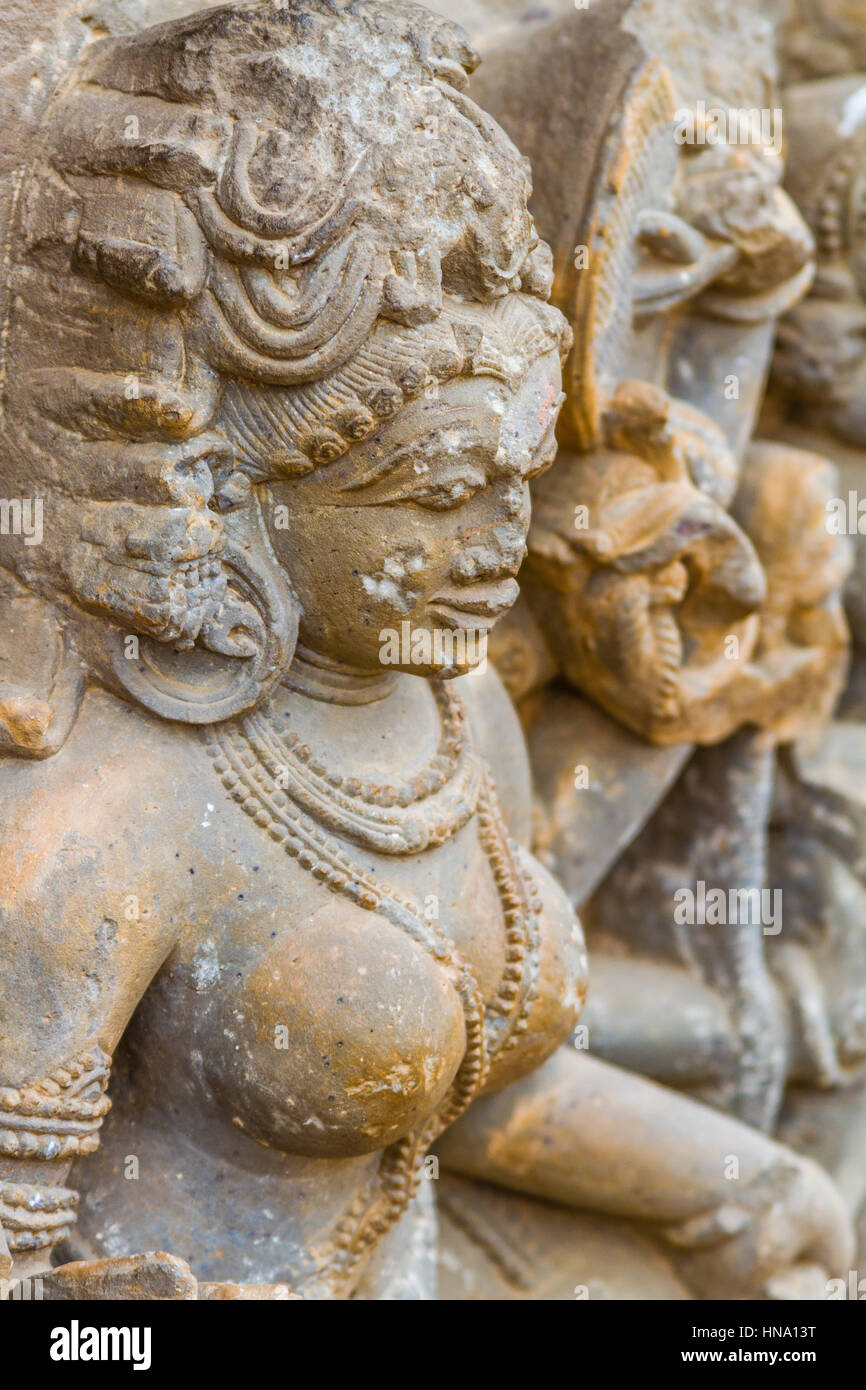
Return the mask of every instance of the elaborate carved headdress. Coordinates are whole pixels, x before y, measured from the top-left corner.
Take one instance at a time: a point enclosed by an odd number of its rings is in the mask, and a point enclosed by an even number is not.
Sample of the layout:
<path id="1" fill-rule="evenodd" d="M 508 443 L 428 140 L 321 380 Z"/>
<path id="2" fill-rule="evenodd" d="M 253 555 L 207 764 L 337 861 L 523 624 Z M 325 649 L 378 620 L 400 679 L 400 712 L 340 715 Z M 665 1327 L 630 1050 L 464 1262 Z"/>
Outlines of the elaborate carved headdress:
<path id="1" fill-rule="evenodd" d="M 26 166 L 18 171 L 0 378 L 6 496 L 44 499 L 44 535 L 38 546 L 17 535 L 0 536 L 0 564 L 50 601 L 110 620 L 87 624 L 89 650 L 116 685 L 163 715 L 195 722 L 225 717 L 257 700 L 291 659 L 297 620 L 289 588 L 270 554 L 249 480 L 263 473 L 243 439 L 244 382 L 286 391 L 285 472 L 299 474 L 335 457 L 430 381 L 487 370 L 516 380 L 522 367 L 508 351 L 508 310 L 481 321 L 472 307 L 506 298 L 520 319 L 524 349 L 543 351 L 561 332 L 558 314 L 525 298 L 550 293 L 550 257 L 528 213 L 529 167 L 502 131 L 461 90 L 477 61 L 460 29 L 411 4 L 356 0 L 251 0 L 87 46 L 48 104 Z M 215 425 L 223 383 L 234 382 L 225 407 L 240 457 Z M 141 659 L 123 657 L 123 632 L 139 634 Z"/>

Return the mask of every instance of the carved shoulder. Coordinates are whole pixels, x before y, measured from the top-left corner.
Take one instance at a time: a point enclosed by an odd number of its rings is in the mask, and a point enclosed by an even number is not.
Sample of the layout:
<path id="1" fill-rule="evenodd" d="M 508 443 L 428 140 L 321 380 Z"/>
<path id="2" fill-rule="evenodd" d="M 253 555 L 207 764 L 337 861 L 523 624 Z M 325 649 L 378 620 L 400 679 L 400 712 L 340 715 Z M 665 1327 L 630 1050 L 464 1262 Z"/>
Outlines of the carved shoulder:
<path id="1" fill-rule="evenodd" d="M 179 866 L 175 866 L 177 830 L 187 816 L 196 760 L 202 758 L 193 733 L 146 716 L 102 692 L 89 693 L 71 737 L 57 755 L 44 761 L 0 760 L 0 807 L 3 828 L 0 856 L 3 907 L 0 922 L 0 1081 L 14 1082 L 40 1076 L 97 1042 L 110 1054 L 139 999 L 173 943 L 177 931 Z"/>

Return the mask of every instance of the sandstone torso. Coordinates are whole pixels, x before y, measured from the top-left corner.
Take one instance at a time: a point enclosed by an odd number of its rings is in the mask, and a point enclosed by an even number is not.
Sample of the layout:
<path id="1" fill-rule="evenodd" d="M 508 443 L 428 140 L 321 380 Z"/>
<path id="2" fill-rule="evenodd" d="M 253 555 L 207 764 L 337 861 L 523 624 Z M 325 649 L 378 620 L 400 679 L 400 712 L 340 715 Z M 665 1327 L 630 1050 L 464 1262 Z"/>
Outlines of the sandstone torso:
<path id="1" fill-rule="evenodd" d="M 151 721 L 101 693 L 89 696 L 68 748 L 52 762 L 13 768 L 30 784 L 19 850 L 38 839 L 56 891 L 55 910 L 77 922 L 78 967 L 62 971 L 46 1031 L 76 1019 L 78 1044 L 83 1010 L 106 1050 L 113 1050 L 133 1008 L 138 1011 L 119 1049 L 111 1091 L 116 1109 L 103 1130 L 102 1150 L 88 1160 L 88 1197 L 80 1232 L 95 1249 L 169 1247 L 194 1259 L 203 1276 L 262 1280 L 301 1275 L 341 1214 L 370 1181 L 382 1149 L 415 1128 L 444 1100 L 467 1046 L 461 1004 L 450 967 L 381 914 L 348 901 L 289 855 L 227 792 L 201 733 Z M 477 815 L 422 855 L 385 855 L 335 835 L 330 837 L 366 877 L 396 892 L 453 941 L 488 1003 L 496 996 L 505 968 L 506 936 L 502 901 Z M 390 700 L 358 710 L 327 707 L 285 690 L 271 704 L 273 723 L 295 726 L 329 765 L 359 766 L 348 751 L 365 727 L 370 775 L 411 776 L 433 758 L 441 729 L 427 684 L 410 678 Z M 576 949 L 568 903 L 524 851 L 520 854 L 542 896 L 542 960 L 531 1047 L 517 1041 L 490 1080 L 499 1085 L 537 1064 L 569 1028 L 575 1001 L 565 996 L 563 957 Z M 486 742 L 500 745 L 504 799 L 512 800 L 523 773 L 509 759 L 511 711 L 497 704 L 486 720 Z M 129 1203 L 128 1158 L 135 1157 L 140 1202 Z M 87 750 L 99 744 L 101 773 L 87 771 Z M 245 1174 L 257 1174 L 257 1201 L 245 1191 Z"/>

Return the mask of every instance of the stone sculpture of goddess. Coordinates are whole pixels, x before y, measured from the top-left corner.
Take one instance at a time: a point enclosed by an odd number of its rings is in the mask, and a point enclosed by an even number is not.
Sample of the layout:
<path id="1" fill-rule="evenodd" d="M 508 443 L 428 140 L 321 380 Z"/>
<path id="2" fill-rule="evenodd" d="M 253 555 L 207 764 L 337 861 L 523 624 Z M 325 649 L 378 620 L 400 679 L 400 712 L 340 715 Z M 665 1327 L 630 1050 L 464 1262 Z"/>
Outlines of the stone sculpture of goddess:
<path id="1" fill-rule="evenodd" d="M 546 300 L 550 259 L 527 212 L 528 168 L 504 134 L 461 92 L 474 59 L 459 30 L 411 4 L 264 1 L 230 6 L 87 47 L 49 104 L 18 191 L 4 342 L 3 444 L 6 491 L 39 504 L 43 535 L 3 537 L 3 874 L 9 889 L 0 934 L 0 1222 L 18 1273 L 43 1267 L 57 1242 L 78 1259 L 68 1278 L 85 1295 L 106 1272 L 97 1260 L 162 1249 L 189 1260 L 202 1286 L 283 1282 L 310 1297 L 344 1296 L 356 1289 L 371 1255 L 412 1206 L 429 1144 L 483 1089 L 531 1070 L 569 1034 L 582 1001 L 583 954 L 579 930 L 562 892 L 508 833 L 509 745 L 521 739 L 498 686 L 474 722 L 452 678 L 479 661 L 487 628 L 514 601 L 528 523 L 528 478 L 552 459 L 567 326 Z M 407 622 L 413 639 L 394 667 L 380 657 Z M 182 1277 L 144 1260 L 129 1281 Z M 501 801 L 478 741 L 503 764 Z M 113 1056 L 115 1111 L 99 1145 Z"/>
<path id="2" fill-rule="evenodd" d="M 673 1228 L 696 1291 L 741 1296 L 795 1265 L 833 1273 L 849 1266 L 850 1230 L 829 1179 L 760 1135 L 561 1046 L 579 1017 L 586 971 L 580 932 L 565 895 L 528 851 L 530 800 L 525 748 L 514 713 L 492 670 L 474 675 L 487 631 L 515 600 L 529 521 L 529 480 L 553 460 L 567 326 L 549 305 L 550 255 L 532 224 L 527 163 L 463 89 L 475 59 L 460 30 L 412 5 L 366 0 L 259 0 L 206 11 L 130 36 L 87 41 L 59 78 L 42 52 L 21 108 L 29 138 L 0 149 L 0 178 L 9 208 L 0 367 L 3 488 L 23 522 L 0 537 L 0 782 L 4 898 L 0 940 L 0 1274 L 44 1272 L 49 1297 L 414 1297 L 424 1285 L 433 1185 L 425 1182 L 427 1150 L 484 1091 L 477 1123 L 521 1093 L 511 1086 L 553 1057 L 552 1125 L 540 1123 L 548 1158 L 569 1180 L 551 1196 Z M 718 1158 L 735 1144 L 745 1170 L 735 1226 Z M 500 1145 L 467 1140 L 469 1169 Z"/>

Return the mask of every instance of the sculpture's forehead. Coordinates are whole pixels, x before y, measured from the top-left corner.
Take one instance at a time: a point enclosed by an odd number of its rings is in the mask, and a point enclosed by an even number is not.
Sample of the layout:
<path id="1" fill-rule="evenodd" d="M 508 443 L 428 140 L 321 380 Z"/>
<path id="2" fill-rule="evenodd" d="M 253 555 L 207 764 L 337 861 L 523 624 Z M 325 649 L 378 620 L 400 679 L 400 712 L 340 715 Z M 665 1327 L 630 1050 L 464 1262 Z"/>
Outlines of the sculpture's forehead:
<path id="1" fill-rule="evenodd" d="M 502 418 L 502 441 L 506 448 L 510 445 L 534 455 L 552 429 L 563 401 L 561 368 L 558 353 L 551 350 L 534 362 L 518 387 L 505 401 Z"/>

